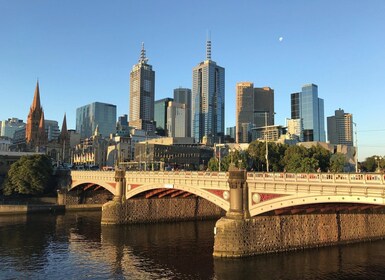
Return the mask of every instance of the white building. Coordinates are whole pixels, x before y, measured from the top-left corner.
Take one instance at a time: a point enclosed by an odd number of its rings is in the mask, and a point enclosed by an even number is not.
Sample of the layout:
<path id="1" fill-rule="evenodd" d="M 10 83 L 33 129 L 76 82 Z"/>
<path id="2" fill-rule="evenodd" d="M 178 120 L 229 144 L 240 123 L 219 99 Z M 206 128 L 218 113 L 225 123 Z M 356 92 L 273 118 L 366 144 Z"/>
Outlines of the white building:
<path id="1" fill-rule="evenodd" d="M 189 130 L 188 132 L 189 126 L 189 122 L 188 109 L 186 105 L 187 104 L 183 104 L 170 101 L 169 103 L 168 101 L 167 114 L 167 127 L 168 137 L 189 137 Z"/>

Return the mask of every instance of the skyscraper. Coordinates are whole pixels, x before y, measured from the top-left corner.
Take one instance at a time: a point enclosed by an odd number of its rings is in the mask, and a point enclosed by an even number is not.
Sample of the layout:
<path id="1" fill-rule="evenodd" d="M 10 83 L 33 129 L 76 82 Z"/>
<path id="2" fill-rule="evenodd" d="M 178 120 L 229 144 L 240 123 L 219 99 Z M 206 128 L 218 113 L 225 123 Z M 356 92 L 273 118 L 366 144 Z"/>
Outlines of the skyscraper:
<path id="1" fill-rule="evenodd" d="M 94 133 L 97 126 L 100 133 L 104 137 L 109 137 L 110 134 L 116 132 L 116 121 L 117 117 L 116 110 L 116 105 L 109 104 L 97 102 L 95 102 L 76 109 L 76 132 L 80 134 L 81 139 L 90 138 Z"/>
<path id="2" fill-rule="evenodd" d="M 191 137 L 191 89 L 187 88 L 183 88 L 179 87 L 181 88 L 174 89 L 174 102 L 177 103 L 181 104 L 185 104 L 185 106 L 187 122 L 185 132 L 186 130 L 186 137 Z"/>
<path id="3" fill-rule="evenodd" d="M 154 119 L 156 124 L 156 128 L 158 135 L 163 136 L 167 136 L 167 111 L 168 103 L 174 100 L 171 98 L 166 98 L 155 101 L 154 108 Z"/>
<path id="4" fill-rule="evenodd" d="M 352 114 L 346 113 L 341 109 L 335 111 L 335 115 L 333 116 L 327 117 L 327 121 L 328 141 L 332 144 L 340 144 L 349 146 L 353 146 L 353 118 Z"/>
<path id="5" fill-rule="evenodd" d="M 308 84 L 303 86 L 301 92 L 291 94 L 291 119 L 301 119 L 302 123 L 302 133 L 303 141 L 307 142 L 312 141 L 326 142 L 324 123 L 324 100 L 318 97 L 318 86 L 314 84 Z"/>
<path id="6" fill-rule="evenodd" d="M 187 111 L 187 105 L 171 101 L 168 103 L 167 112 L 167 136 L 170 137 L 190 137 L 188 136 L 187 135 L 187 130 L 190 126 L 188 122 Z"/>
<path id="7" fill-rule="evenodd" d="M 144 47 L 143 43 L 140 57 L 138 63 L 134 65 L 130 74 L 130 84 L 129 125 L 133 127 L 147 131 L 155 131 L 154 120 L 154 107 L 155 85 L 155 73 L 152 69 L 152 66 L 147 63 L 148 61 Z"/>
<path id="8" fill-rule="evenodd" d="M 251 139 L 251 129 L 263 127 L 266 125 L 274 125 L 274 90 L 269 87 L 255 88 L 252 82 L 241 82 L 236 84 L 236 143 L 248 143 Z"/>
<path id="9" fill-rule="evenodd" d="M 206 43 L 206 60 L 202 62 L 193 69 L 192 105 L 192 137 L 195 138 L 195 141 L 201 143 L 204 137 L 209 145 L 220 141 L 223 137 L 224 133 L 225 83 L 225 69 L 211 60 L 211 42 L 209 39 Z"/>

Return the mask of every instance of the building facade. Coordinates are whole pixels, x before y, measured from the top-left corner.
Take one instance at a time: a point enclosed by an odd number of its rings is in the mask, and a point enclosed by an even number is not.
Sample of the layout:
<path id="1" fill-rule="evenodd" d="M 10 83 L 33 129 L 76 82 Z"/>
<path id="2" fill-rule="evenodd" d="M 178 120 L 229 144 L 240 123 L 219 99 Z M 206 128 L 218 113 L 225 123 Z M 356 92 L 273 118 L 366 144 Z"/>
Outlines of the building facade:
<path id="1" fill-rule="evenodd" d="M 202 62 L 197 66 L 193 68 L 192 106 L 192 136 L 197 143 L 202 143 L 203 139 L 206 138 L 208 143 L 212 145 L 220 140 L 224 135 L 225 99 L 225 69 L 211 60 L 211 41 L 207 41 L 206 56 L 206 60 Z"/>
<path id="2" fill-rule="evenodd" d="M 186 137 L 191 137 L 191 107 L 192 109 L 191 100 L 191 89 L 187 88 L 180 88 L 182 87 L 174 89 L 174 102 L 181 104 L 185 104 L 186 111 L 187 117 L 186 133 Z"/>
<path id="3" fill-rule="evenodd" d="M 144 47 L 143 43 L 140 58 L 138 63 L 134 65 L 130 74 L 130 93 L 129 116 L 129 125 L 138 129 L 149 131 L 155 131 L 154 118 L 155 78 L 155 71 L 152 70 L 152 66 L 147 63 L 148 61 Z"/>
<path id="4" fill-rule="evenodd" d="M 116 131 L 116 120 L 117 116 L 116 109 L 116 105 L 109 104 L 97 102 L 95 102 L 76 109 L 76 132 L 80 134 L 81 139 L 85 139 L 91 137 L 97 126 L 102 137 L 108 137 Z"/>
<path id="5" fill-rule="evenodd" d="M 324 119 L 324 100 L 318 97 L 318 86 L 314 84 L 308 84 L 303 86 L 301 92 L 293 93 L 291 95 L 291 119 L 301 119 L 302 123 L 302 135 L 303 141 L 307 142 L 312 141 L 326 142 Z"/>
<path id="6" fill-rule="evenodd" d="M 8 120 L 0 121 L 0 136 L 7 137 L 13 140 L 15 131 L 19 130 L 20 129 L 25 128 L 26 124 L 21 120 L 17 118 L 9 118 Z"/>
<path id="7" fill-rule="evenodd" d="M 188 116 L 188 112 L 186 106 L 188 105 L 170 101 L 168 104 L 167 109 L 167 136 L 170 137 L 189 137 L 188 135 L 189 121 Z"/>
<path id="8" fill-rule="evenodd" d="M 343 109 L 335 110 L 335 115 L 327 117 L 327 121 L 328 141 L 332 144 L 340 144 L 349 146 L 353 146 L 353 116 L 349 113 L 345 113 Z"/>
<path id="9" fill-rule="evenodd" d="M 236 143 L 246 143 L 251 141 L 251 129 L 274 125 L 274 90 L 269 87 L 255 88 L 252 82 L 242 82 L 236 84 Z"/>

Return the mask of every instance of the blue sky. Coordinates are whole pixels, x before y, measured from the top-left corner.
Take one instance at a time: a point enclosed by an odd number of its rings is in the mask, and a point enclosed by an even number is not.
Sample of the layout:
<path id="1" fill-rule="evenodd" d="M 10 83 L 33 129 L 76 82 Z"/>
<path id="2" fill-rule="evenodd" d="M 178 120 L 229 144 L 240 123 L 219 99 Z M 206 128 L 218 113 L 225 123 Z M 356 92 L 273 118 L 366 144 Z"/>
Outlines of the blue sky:
<path id="1" fill-rule="evenodd" d="M 174 0 L 108 1 L 0 0 L 0 120 L 15 117 L 26 120 L 32 100 L 37 78 L 40 84 L 41 101 L 46 119 L 57 120 L 60 125 L 66 112 L 69 128 L 75 128 L 76 108 L 96 101 L 117 104 L 118 115 L 128 114 L 129 90 L 129 71 L 138 60 L 142 41 L 144 42 L 149 61 L 156 73 L 156 99 L 172 97 L 173 89 L 180 86 L 192 88 L 192 68 L 205 59 L 205 43 L 207 31 L 211 31 L 212 49 L 212 59 L 226 69 L 226 127 L 235 125 L 235 86 L 237 82 L 252 81 L 256 87 L 271 86 L 275 91 L 276 124 L 284 125 L 290 116 L 290 94 L 301 90 L 302 85 L 309 83 L 318 84 L 319 96 L 325 100 L 325 128 L 327 116 L 334 115 L 334 110 L 341 108 L 352 114 L 357 126 L 358 143 L 360 160 L 372 155 L 385 155 L 385 0 L 324 0 L 260 1 L 200 0 L 188 1 Z"/>

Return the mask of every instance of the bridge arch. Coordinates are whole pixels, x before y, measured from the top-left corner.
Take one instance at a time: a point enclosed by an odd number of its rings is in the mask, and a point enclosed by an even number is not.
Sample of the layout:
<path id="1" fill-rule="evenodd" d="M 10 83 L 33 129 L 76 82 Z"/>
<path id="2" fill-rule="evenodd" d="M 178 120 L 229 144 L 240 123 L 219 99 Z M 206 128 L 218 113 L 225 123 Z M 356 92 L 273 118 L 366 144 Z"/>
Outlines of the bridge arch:
<path id="1" fill-rule="evenodd" d="M 129 199 L 141 193 L 152 190 L 157 189 L 173 189 L 185 191 L 196 195 L 211 202 L 226 211 L 230 210 L 230 205 L 229 201 L 225 200 L 224 198 L 220 198 L 219 196 L 208 191 L 200 188 L 196 188 L 189 185 L 181 184 L 159 184 L 149 183 L 145 184 L 132 188 L 133 187 L 129 184 L 126 185 L 126 199 Z"/>
<path id="2" fill-rule="evenodd" d="M 312 194 L 308 195 L 298 196 L 296 195 L 284 196 L 259 203 L 255 204 L 251 204 L 250 211 L 250 215 L 251 217 L 255 216 L 271 211 L 289 207 L 297 206 L 314 204 L 337 203 L 347 203 L 362 204 L 381 205 L 385 205 L 384 198 L 381 198 L 373 196 L 365 196 L 343 195 L 317 195 Z"/>
<path id="3" fill-rule="evenodd" d="M 91 184 L 100 186 L 107 190 L 114 195 L 115 195 L 116 191 L 115 187 L 111 185 L 104 181 L 100 180 L 92 180 L 92 182 L 89 181 L 91 180 L 76 180 L 76 183 L 72 184 L 69 190 L 70 191 L 71 191 L 83 185 L 87 185 Z"/>

